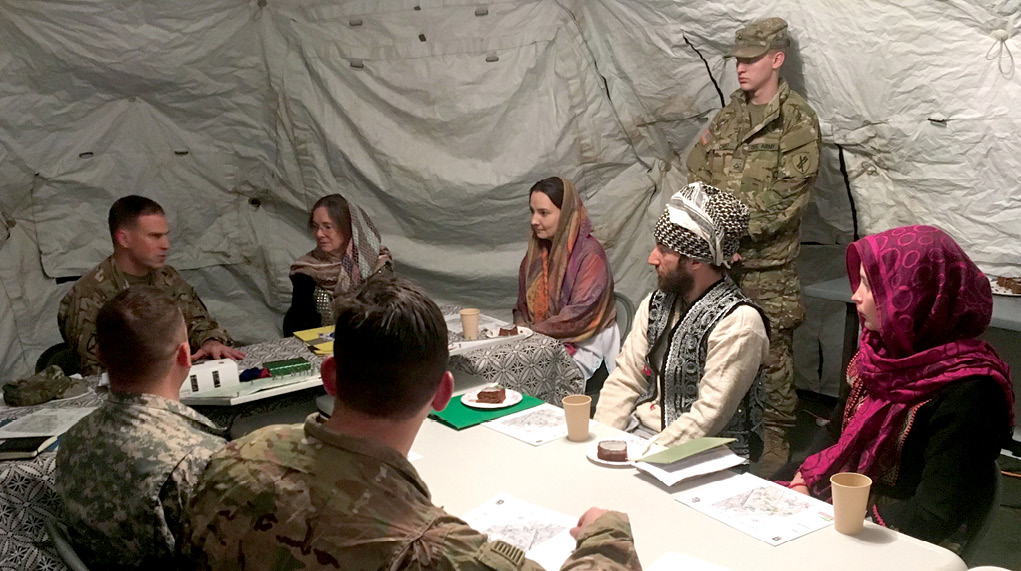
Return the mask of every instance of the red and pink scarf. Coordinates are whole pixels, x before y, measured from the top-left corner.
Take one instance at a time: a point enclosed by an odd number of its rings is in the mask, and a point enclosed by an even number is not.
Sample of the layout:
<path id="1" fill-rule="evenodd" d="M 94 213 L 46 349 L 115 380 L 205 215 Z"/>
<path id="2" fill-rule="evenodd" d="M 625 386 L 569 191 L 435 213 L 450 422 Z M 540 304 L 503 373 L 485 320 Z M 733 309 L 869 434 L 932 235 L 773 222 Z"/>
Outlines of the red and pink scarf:
<path id="1" fill-rule="evenodd" d="M 813 496 L 830 499 L 830 475 L 844 471 L 862 472 L 877 481 L 900 465 L 900 448 L 915 411 L 949 383 L 975 376 L 989 376 L 1003 386 L 1013 426 L 1013 391 L 1008 367 L 986 342 L 974 339 L 988 327 L 992 312 L 992 293 L 987 278 L 954 240 L 936 227 L 912 226 L 890 230 L 852 243 L 847 250 L 847 268 L 852 292 L 859 287 L 861 267 L 868 279 L 879 316 L 878 332 L 862 328 L 860 349 L 849 369 L 849 377 L 856 379 L 838 443 L 806 459 L 799 470 Z"/>

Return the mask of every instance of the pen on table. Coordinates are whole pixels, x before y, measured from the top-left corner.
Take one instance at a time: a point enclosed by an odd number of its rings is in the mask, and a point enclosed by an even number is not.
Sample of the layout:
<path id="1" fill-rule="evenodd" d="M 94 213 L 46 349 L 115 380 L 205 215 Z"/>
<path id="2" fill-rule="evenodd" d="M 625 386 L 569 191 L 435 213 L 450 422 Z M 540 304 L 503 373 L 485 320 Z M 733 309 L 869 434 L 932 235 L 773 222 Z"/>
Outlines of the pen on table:
<path id="1" fill-rule="evenodd" d="M 638 459 L 644 457 L 649 451 L 652 447 L 654 443 L 652 439 L 649 439 L 643 447 L 641 452 L 637 455 Z"/>

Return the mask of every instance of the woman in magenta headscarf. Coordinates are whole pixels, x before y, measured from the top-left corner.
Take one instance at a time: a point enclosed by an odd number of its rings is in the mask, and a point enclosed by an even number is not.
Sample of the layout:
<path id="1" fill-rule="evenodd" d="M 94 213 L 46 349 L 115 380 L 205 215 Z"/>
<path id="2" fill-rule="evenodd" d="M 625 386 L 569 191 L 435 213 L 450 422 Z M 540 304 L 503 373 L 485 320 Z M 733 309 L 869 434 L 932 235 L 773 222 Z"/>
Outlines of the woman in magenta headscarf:
<path id="1" fill-rule="evenodd" d="M 853 385 L 844 413 L 842 434 L 836 444 L 804 460 L 790 487 L 828 501 L 831 496 L 829 477 L 845 470 L 867 474 L 873 481 L 869 515 L 877 523 L 934 543 L 947 539 L 971 519 L 974 506 L 986 505 L 994 493 L 993 464 L 1013 425 L 1013 391 L 1008 367 L 988 344 L 975 338 L 989 326 L 993 300 L 987 278 L 949 236 L 933 226 L 912 226 L 890 230 L 852 243 L 847 250 L 847 269 L 863 328 L 859 350 L 848 368 L 848 382 Z"/>

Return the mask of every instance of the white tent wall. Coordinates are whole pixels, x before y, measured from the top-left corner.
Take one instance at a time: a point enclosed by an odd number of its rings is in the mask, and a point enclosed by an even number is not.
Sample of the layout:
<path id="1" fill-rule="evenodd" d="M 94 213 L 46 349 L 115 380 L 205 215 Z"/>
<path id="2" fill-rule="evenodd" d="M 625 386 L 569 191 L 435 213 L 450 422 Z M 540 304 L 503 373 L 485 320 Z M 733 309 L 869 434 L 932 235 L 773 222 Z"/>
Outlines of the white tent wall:
<path id="1" fill-rule="evenodd" d="M 26 373 L 44 348 L 60 340 L 55 318 L 58 300 L 70 286 L 53 278 L 80 275 L 110 253 L 105 211 L 116 197 L 133 192 L 153 197 L 167 209 L 173 233 L 170 263 L 182 271 L 220 321 L 242 342 L 276 337 L 289 299 L 288 265 L 312 245 L 303 227 L 309 206 L 321 195 L 338 191 L 370 213 L 395 256 L 400 273 L 421 282 L 438 300 L 476 305 L 508 317 L 527 234 L 527 188 L 538 179 L 556 174 L 572 179 L 583 193 L 598 236 L 607 247 L 619 291 L 639 300 L 654 282 L 646 264 L 653 222 L 669 192 L 685 182 L 684 159 L 698 131 L 736 87 L 733 65 L 722 57 L 739 25 L 757 17 L 780 14 L 790 22 L 795 41 L 784 75 L 816 107 L 823 127 L 823 165 L 803 230 L 805 243 L 805 282 L 843 274 L 842 249 L 855 230 L 847 186 L 857 207 L 859 235 L 909 223 L 932 223 L 948 229 L 987 272 L 1021 275 L 1017 182 L 1021 89 L 1009 53 L 1020 54 L 1018 1 L 700 2 L 577 0 L 481 3 L 432 0 L 333 1 L 78 2 L 0 0 L 0 285 L 9 303 L 0 302 L 0 379 L 6 382 Z M 797 339 L 802 386 L 832 392 L 842 309 L 814 312 Z M 826 387 L 818 379 L 819 338 L 828 350 Z M 1007 29 L 1004 43 L 992 37 Z"/>
<path id="2" fill-rule="evenodd" d="M 167 209 L 174 247 L 169 260 L 200 291 L 209 308 L 243 339 L 270 338 L 278 329 L 279 319 L 267 307 L 277 302 L 266 283 L 266 250 L 258 245 L 256 229 L 280 231 L 270 244 L 289 234 L 291 242 L 303 239 L 293 223 L 274 226 L 275 219 L 248 203 L 264 192 L 259 177 L 275 161 L 271 94 L 261 44 L 257 6 L 226 2 L 152 4 L 143 2 L 5 2 L 0 5 L 0 75 L 0 210 L 13 228 L 0 253 L 3 291 L 11 304 L 0 325 L 1 377 L 7 382 L 29 371 L 43 348 L 60 340 L 55 319 L 57 304 L 71 284 L 56 284 L 54 278 L 81 275 L 111 252 L 105 214 L 115 198 L 134 192 L 160 201 Z"/>
<path id="3" fill-rule="evenodd" d="M 573 180 L 584 195 L 598 232 L 623 266 L 636 230 L 642 224 L 653 185 L 620 128 L 580 33 L 567 12 L 552 2 L 491 4 L 485 16 L 475 16 L 475 6 L 451 5 L 390 12 L 386 3 L 367 13 L 361 5 L 348 3 L 283 11 L 274 16 L 284 43 L 290 47 L 279 74 L 284 127 L 292 139 L 301 186 L 312 201 L 327 192 L 340 192 L 370 212 L 396 257 L 399 271 L 416 278 L 438 298 L 476 304 L 507 314 L 516 292 L 516 275 L 528 233 L 527 192 L 531 183 L 556 173 Z M 622 274 L 624 288 L 641 291 L 633 272 Z"/>

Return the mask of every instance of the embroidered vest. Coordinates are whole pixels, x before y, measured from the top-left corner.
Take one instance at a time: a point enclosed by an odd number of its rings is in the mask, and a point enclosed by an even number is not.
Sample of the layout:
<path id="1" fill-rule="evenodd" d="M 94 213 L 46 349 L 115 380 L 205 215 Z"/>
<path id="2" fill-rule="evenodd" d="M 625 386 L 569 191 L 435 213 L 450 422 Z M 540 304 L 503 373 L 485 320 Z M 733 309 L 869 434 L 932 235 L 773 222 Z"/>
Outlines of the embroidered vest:
<path id="1" fill-rule="evenodd" d="M 637 405 L 659 400 L 663 429 L 689 410 L 697 399 L 708 351 L 708 338 L 718 323 L 740 305 L 749 305 L 758 310 L 765 324 L 769 321 L 759 308 L 746 297 L 730 278 L 726 277 L 703 294 L 681 317 L 676 327 L 670 328 L 671 311 L 675 304 L 682 304 L 677 295 L 657 290 L 651 297 L 648 329 L 649 351 L 644 360 L 648 390 L 637 401 Z M 761 364 L 756 379 L 726 427 L 717 436 L 737 439 L 730 447 L 741 456 L 748 457 L 752 435 L 761 440 L 765 394 L 763 382 L 763 368 Z M 653 347 L 658 343 L 667 343 L 660 376 L 660 363 L 653 363 Z M 634 416 L 632 422 L 638 422 Z"/>

